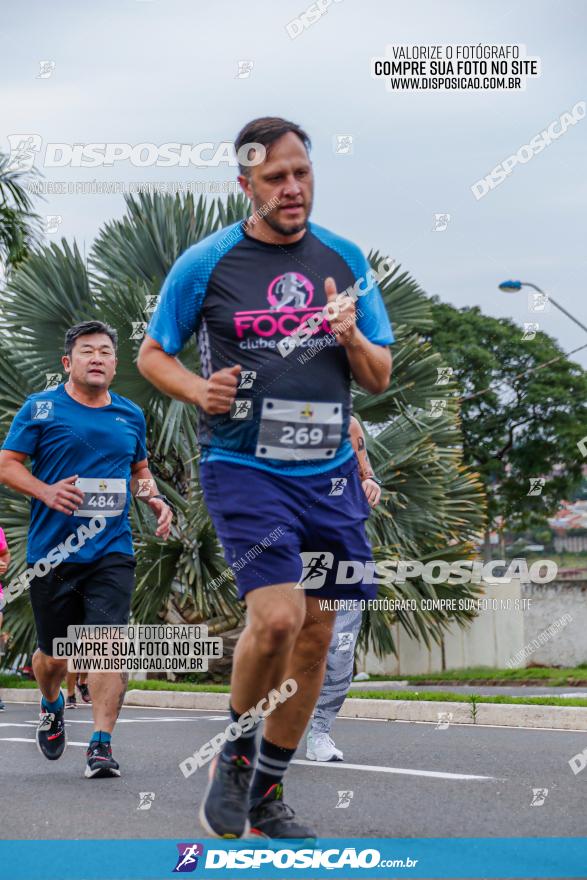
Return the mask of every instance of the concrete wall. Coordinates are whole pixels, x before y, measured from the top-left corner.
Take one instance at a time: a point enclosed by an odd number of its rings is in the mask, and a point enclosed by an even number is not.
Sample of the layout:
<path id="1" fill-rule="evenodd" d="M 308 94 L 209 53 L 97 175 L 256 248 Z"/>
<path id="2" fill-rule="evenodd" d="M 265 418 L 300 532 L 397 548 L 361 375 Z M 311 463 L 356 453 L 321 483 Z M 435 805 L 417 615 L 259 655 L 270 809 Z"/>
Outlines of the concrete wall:
<path id="1" fill-rule="evenodd" d="M 531 647 L 532 653 L 527 661 L 542 665 L 563 666 L 575 666 L 587 662 L 587 581 L 564 581 L 558 580 L 548 584 L 524 584 L 523 589 L 523 596 L 530 599 L 530 606 L 525 615 L 525 643 Z M 557 621 L 560 628 L 558 632 L 553 634 L 553 626 Z"/>
<path id="2" fill-rule="evenodd" d="M 514 607 L 521 597 L 520 583 L 516 579 L 505 583 L 488 582 L 483 584 L 484 596 L 489 602 L 489 609 L 481 612 L 465 629 L 455 624 L 447 630 L 444 639 L 446 669 L 455 669 L 473 666 L 486 666 L 501 667 L 506 666 L 508 660 L 524 645 L 524 612 Z M 395 625 L 393 633 L 395 642 L 398 647 L 398 657 L 391 655 L 380 661 L 372 651 L 357 657 L 357 670 L 375 674 L 388 674 L 393 676 L 423 674 L 442 670 L 442 654 L 440 645 L 434 644 L 429 648 L 409 637 L 399 625 Z"/>
<path id="3" fill-rule="evenodd" d="M 489 600 L 489 609 L 480 613 L 468 627 L 462 629 L 457 625 L 451 626 L 444 637 L 445 669 L 456 669 L 475 666 L 502 667 L 523 667 L 531 664 L 559 666 L 574 666 L 587 662 L 587 581 L 554 581 L 549 584 L 521 584 L 518 580 L 499 582 L 495 580 L 483 584 L 485 598 Z M 393 676 L 424 674 L 443 670 L 441 647 L 435 644 L 430 648 L 410 638 L 400 626 L 394 625 L 394 637 L 400 655 L 378 659 L 372 651 L 357 657 L 357 670 L 375 674 L 385 674 Z M 525 607 L 519 607 L 522 600 L 528 600 Z"/>

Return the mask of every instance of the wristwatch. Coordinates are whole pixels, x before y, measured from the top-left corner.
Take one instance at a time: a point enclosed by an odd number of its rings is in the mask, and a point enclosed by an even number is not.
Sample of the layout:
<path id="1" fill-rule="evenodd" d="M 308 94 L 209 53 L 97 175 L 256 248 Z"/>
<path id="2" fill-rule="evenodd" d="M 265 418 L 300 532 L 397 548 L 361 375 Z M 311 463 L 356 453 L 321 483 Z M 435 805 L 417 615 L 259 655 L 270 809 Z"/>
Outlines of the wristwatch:
<path id="1" fill-rule="evenodd" d="M 380 485 L 382 485 L 382 481 L 378 477 L 373 474 L 372 474 L 368 476 L 363 479 L 369 479 L 375 482 Z"/>
<path id="2" fill-rule="evenodd" d="M 157 494 L 152 496 L 151 495 L 151 499 L 160 499 L 174 512 L 175 512 L 175 508 L 173 504 L 164 494 L 160 493 Z"/>

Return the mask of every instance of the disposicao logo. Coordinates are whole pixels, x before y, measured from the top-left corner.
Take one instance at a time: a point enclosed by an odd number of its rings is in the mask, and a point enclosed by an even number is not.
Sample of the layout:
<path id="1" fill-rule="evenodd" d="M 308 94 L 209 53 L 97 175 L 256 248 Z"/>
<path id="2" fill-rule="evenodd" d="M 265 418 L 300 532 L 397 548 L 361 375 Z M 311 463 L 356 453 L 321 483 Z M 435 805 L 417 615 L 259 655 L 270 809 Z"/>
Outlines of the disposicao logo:
<path id="1" fill-rule="evenodd" d="M 196 869 L 198 862 L 198 857 L 203 856 L 204 850 L 203 845 L 198 843 L 177 843 L 178 853 L 179 853 L 176 866 L 173 870 L 174 873 L 183 873 L 192 872 Z"/>

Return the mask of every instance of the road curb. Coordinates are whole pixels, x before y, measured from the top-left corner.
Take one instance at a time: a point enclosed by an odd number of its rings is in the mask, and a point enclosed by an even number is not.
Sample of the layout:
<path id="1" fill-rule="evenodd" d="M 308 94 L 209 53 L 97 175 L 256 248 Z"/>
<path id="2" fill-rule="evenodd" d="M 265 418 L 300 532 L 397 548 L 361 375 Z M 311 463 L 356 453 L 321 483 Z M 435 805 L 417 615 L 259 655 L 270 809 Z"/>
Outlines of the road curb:
<path id="1" fill-rule="evenodd" d="M 587 730 L 587 708 L 579 707 L 477 703 L 474 718 L 471 703 L 444 701 L 416 701 L 361 699 L 348 698 L 339 713 L 340 717 L 358 717 L 393 721 L 432 722 L 438 723 L 442 712 L 449 722 L 461 724 L 471 724 L 528 728 L 549 728 L 565 730 Z"/>
<path id="2" fill-rule="evenodd" d="M 161 691 L 128 690 L 125 699 L 125 705 L 164 708 L 187 709 L 208 709 L 228 711 L 229 705 L 229 693 L 201 692 Z"/>
<path id="3" fill-rule="evenodd" d="M 471 702 L 392 700 L 347 698 L 338 715 L 344 718 L 362 718 L 371 720 L 439 722 L 439 713 L 447 714 L 451 723 L 533 728 L 548 728 L 580 731 L 587 730 L 587 708 L 579 707 L 477 703 L 474 719 Z M 131 690 L 126 693 L 124 705 L 138 707 L 172 709 L 206 709 L 228 711 L 229 697 L 227 693 Z M 2 688 L 1 697 L 7 702 L 38 703 L 41 693 L 36 689 Z"/>
<path id="4" fill-rule="evenodd" d="M 396 721 L 413 721 L 438 722 L 440 713 L 452 714 L 452 723 L 521 727 L 550 728 L 573 730 L 587 730 L 587 708 L 578 707 L 476 703 L 476 715 L 473 719 L 471 702 L 391 700 L 347 698 L 339 713 L 340 717 Z M 229 695 L 225 693 L 133 690 L 127 693 L 125 704 L 145 707 L 228 710 Z"/>
<path id="5" fill-rule="evenodd" d="M 6 688 L 4 687 L 0 689 L 0 695 L 5 702 L 39 703 L 41 698 L 41 694 L 39 690 L 35 688 Z"/>

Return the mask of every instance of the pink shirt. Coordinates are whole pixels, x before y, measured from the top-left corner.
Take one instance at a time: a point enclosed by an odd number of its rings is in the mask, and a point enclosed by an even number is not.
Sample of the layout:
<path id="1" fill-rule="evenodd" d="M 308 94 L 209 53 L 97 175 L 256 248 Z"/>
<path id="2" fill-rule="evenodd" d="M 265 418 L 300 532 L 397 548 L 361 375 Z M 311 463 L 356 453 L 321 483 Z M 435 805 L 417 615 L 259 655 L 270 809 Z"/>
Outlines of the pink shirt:
<path id="1" fill-rule="evenodd" d="M 8 547 L 4 532 L 2 528 L 0 528 L 0 553 L 7 551 Z M 3 595 L 2 585 L 0 582 L 0 612 L 2 609 L 2 602 L 1 602 Z"/>

